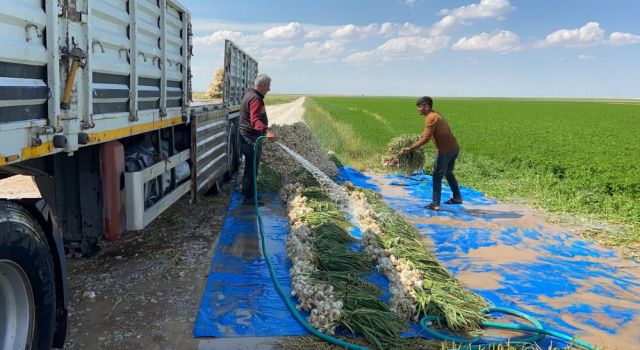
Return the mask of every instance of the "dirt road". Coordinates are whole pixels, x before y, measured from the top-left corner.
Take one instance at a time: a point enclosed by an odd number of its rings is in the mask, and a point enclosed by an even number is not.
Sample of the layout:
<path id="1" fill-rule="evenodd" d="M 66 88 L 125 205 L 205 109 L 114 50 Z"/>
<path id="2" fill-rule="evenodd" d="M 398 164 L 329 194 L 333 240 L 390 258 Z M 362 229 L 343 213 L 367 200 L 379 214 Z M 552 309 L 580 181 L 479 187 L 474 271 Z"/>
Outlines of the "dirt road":
<path id="1" fill-rule="evenodd" d="M 304 113 L 304 109 L 303 105 L 305 101 L 305 97 L 301 97 L 290 103 L 280 104 L 272 106 L 267 105 L 266 108 L 269 119 L 269 123 L 272 125 L 276 124 L 281 125 L 289 124 L 293 124 L 297 122 L 303 122 L 302 117 Z"/>
<path id="2" fill-rule="evenodd" d="M 14 199 L 21 198 L 40 198 L 40 193 L 31 176 L 17 175 L 4 179 L 0 180 L 0 198 Z"/>

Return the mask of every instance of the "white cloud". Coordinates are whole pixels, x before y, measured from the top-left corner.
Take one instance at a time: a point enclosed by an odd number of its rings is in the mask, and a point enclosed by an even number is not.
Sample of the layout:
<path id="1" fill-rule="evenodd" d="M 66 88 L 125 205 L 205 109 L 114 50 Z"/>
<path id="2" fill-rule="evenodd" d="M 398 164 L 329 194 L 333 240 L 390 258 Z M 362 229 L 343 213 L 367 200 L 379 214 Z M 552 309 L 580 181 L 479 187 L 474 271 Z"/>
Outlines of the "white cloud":
<path id="1" fill-rule="evenodd" d="M 298 38 L 304 35 L 305 31 L 301 24 L 296 22 L 292 22 L 286 25 L 273 27 L 263 32 L 264 37 L 269 40 L 290 40 Z"/>
<path id="2" fill-rule="evenodd" d="M 492 18 L 503 19 L 516 8 L 507 0 L 481 0 L 480 3 L 459 7 L 452 10 L 446 9 L 441 10 L 439 14 L 444 16 L 440 21 L 433 25 L 432 30 L 433 35 L 441 35 L 449 32 L 459 26 L 469 24 L 468 20 Z"/>
<path id="3" fill-rule="evenodd" d="M 588 22 L 582 27 L 575 29 L 564 29 L 558 30 L 546 36 L 545 40 L 541 40 L 535 45 L 538 47 L 559 46 L 570 47 L 585 47 L 598 45 L 604 43 L 604 30 L 600 26 L 598 22 Z"/>
<path id="4" fill-rule="evenodd" d="M 614 32 L 610 34 L 608 40 L 605 37 L 605 30 L 601 28 L 598 22 L 592 21 L 577 29 L 564 29 L 558 30 L 546 36 L 545 40 L 540 40 L 536 43 L 536 47 L 562 46 L 567 48 L 586 47 L 601 45 L 613 45 L 617 46 L 624 45 L 636 44 L 640 43 L 640 35 L 636 35 L 630 33 Z"/>
<path id="5" fill-rule="evenodd" d="M 299 52 L 299 48 L 292 46 L 285 47 L 264 47 L 259 49 L 259 59 L 258 59 L 260 66 L 265 64 L 272 66 L 282 65 L 285 62 L 290 60 Z"/>
<path id="6" fill-rule="evenodd" d="M 306 39 L 318 39 L 323 37 L 327 35 L 327 33 L 326 33 L 321 30 L 312 30 L 314 31 L 309 31 L 305 36 Z"/>
<path id="7" fill-rule="evenodd" d="M 194 37 L 193 42 L 194 46 L 202 45 L 206 45 L 217 42 L 227 39 L 231 40 L 238 41 L 246 37 L 243 33 L 234 31 L 218 31 L 206 36 L 198 36 Z"/>
<path id="8" fill-rule="evenodd" d="M 348 24 L 333 31 L 330 35 L 331 39 L 337 40 L 348 41 L 352 41 L 361 40 L 377 33 L 378 31 L 378 25 L 374 23 L 366 26 L 356 26 L 352 24 Z"/>
<path id="9" fill-rule="evenodd" d="M 437 35 L 441 35 L 447 33 L 451 31 L 455 28 L 465 23 L 461 20 L 460 20 L 455 17 L 451 15 L 447 15 L 438 22 L 432 26 L 432 34 Z"/>
<path id="10" fill-rule="evenodd" d="M 491 51 L 501 53 L 507 53 L 519 50 L 521 49 L 519 37 L 514 33 L 509 31 L 501 31 L 494 34 L 482 33 L 478 35 L 470 37 L 463 37 L 456 42 L 452 47 L 452 49 L 457 50 L 483 51 Z"/>
<path id="11" fill-rule="evenodd" d="M 199 56 L 203 53 L 208 56 L 210 50 L 219 50 L 219 52 L 214 51 L 214 53 L 222 55 L 222 50 L 225 39 L 230 40 L 241 47 L 248 53 L 253 54 L 262 45 L 263 39 L 261 35 L 257 34 L 253 35 L 235 31 L 217 31 L 209 35 L 203 36 L 196 36 L 193 38 L 194 52 L 196 62 L 200 59 Z"/>
<path id="12" fill-rule="evenodd" d="M 578 61 L 579 60 L 590 61 L 597 59 L 595 58 L 597 57 L 583 54 L 581 54 L 577 56 Z"/>
<path id="13" fill-rule="evenodd" d="M 325 63 L 336 62 L 345 50 L 345 46 L 342 42 L 331 40 L 323 42 L 305 42 L 303 46 L 299 51 L 295 57 L 297 59 L 306 60 L 310 60 L 315 63 Z"/>
<path id="14" fill-rule="evenodd" d="M 203 33 L 207 33 L 219 31 L 229 31 L 252 32 L 261 32 L 281 24 L 275 23 L 240 23 L 214 19 L 192 19 L 193 30 L 196 35 Z"/>
<path id="15" fill-rule="evenodd" d="M 452 10 L 445 9 L 440 11 L 440 15 L 452 15 L 458 18 L 465 19 L 488 18 L 496 17 L 502 19 L 508 14 L 515 10 L 508 0 L 481 0 L 480 3 L 460 7 Z"/>
<path id="16" fill-rule="evenodd" d="M 346 57 L 343 61 L 347 63 L 356 65 L 373 64 L 383 62 L 407 60 L 422 60 L 428 55 L 444 48 L 448 45 L 450 39 L 448 36 L 430 37 L 423 37 L 415 36 L 413 37 L 403 37 L 393 38 L 387 41 L 375 49 L 370 51 L 362 51 L 354 53 Z"/>
<path id="17" fill-rule="evenodd" d="M 342 60 L 346 63 L 347 63 L 355 65 L 363 65 L 369 63 L 373 63 L 376 57 L 375 55 L 375 51 L 359 51 L 361 52 L 356 52 L 351 54 Z"/>
<path id="18" fill-rule="evenodd" d="M 404 0 L 404 4 L 410 7 L 413 7 L 415 5 L 416 1 L 417 0 Z"/>
<path id="19" fill-rule="evenodd" d="M 628 33 L 617 32 L 613 32 L 609 37 L 609 43 L 612 45 L 621 45 L 636 44 L 640 43 L 640 35 L 636 35 Z"/>
<path id="20" fill-rule="evenodd" d="M 424 35 L 425 37 L 428 33 L 428 29 L 408 22 L 401 24 L 386 22 L 381 25 L 378 33 L 386 37 L 409 36 Z"/>

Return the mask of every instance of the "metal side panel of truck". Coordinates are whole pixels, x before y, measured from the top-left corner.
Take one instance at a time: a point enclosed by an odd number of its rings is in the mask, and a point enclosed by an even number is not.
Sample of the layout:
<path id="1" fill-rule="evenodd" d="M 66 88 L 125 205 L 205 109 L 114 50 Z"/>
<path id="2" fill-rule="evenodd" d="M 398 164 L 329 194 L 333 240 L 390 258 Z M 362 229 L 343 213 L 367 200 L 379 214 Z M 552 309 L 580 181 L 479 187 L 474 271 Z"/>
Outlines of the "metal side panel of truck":
<path id="1" fill-rule="evenodd" d="M 5 0 L 0 7 L 0 179 L 18 174 L 32 176 L 41 195 L 34 198 L 0 199 L 0 349 L 44 349 L 64 346 L 67 325 L 66 255 L 90 255 L 98 249 L 100 241 L 117 239 L 122 232 L 141 229 L 189 191 L 193 202 L 206 192 L 214 192 L 237 169 L 239 160 L 239 105 L 243 94 L 252 85 L 258 70 L 258 63 L 232 42 L 226 40 L 224 50 L 224 98 L 221 104 L 191 105 L 191 79 L 190 58 L 192 54 L 190 12 L 175 0 Z"/>
<path id="2" fill-rule="evenodd" d="M 176 2 L 168 0 L 102 0 L 98 1 L 74 0 L 10 0 L 0 8 L 0 63 L 0 80 L 2 92 L 0 99 L 0 166 L 63 151 L 72 153 L 81 146 L 114 140 L 188 121 L 189 12 Z M 80 67 L 76 72 L 73 84 L 69 109 L 60 109 L 73 60 L 79 60 Z"/>

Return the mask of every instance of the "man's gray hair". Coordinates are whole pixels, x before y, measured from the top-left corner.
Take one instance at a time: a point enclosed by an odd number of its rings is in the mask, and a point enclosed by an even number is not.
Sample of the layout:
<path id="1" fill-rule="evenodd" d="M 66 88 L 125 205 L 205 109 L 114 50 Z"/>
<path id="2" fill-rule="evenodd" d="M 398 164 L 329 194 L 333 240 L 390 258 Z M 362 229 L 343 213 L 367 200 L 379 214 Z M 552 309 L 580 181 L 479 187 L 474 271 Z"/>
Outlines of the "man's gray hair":
<path id="1" fill-rule="evenodd" d="M 270 83 L 271 82 L 271 78 L 268 75 L 264 74 L 258 74 L 255 79 L 254 86 L 254 87 L 258 87 L 263 86 Z"/>

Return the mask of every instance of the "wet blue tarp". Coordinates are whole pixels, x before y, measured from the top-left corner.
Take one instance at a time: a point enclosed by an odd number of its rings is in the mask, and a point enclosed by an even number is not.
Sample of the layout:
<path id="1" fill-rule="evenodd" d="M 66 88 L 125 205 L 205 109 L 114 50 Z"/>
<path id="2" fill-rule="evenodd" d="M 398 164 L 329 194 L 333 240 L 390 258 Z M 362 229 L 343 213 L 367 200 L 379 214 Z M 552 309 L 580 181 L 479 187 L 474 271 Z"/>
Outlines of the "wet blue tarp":
<path id="1" fill-rule="evenodd" d="M 356 185 L 382 192 L 389 205 L 406 216 L 420 232 L 431 240 L 436 257 L 455 275 L 464 281 L 465 277 L 477 275 L 484 283 L 468 285 L 492 304 L 524 311 L 539 319 L 546 327 L 572 334 L 601 332 L 605 343 L 607 336 L 615 337 L 620 331 L 636 324 L 640 318 L 640 296 L 630 294 L 640 289 L 640 279 L 614 266 L 620 260 L 612 251 L 579 239 L 567 232 L 550 230 L 539 225 L 509 225 L 523 215 L 497 207 L 501 204 L 469 188 L 461 187 L 465 205 L 443 205 L 443 210 L 436 212 L 421 208 L 431 199 L 431 177 L 420 173 L 409 176 L 396 175 L 377 178 L 371 178 L 350 168 L 342 167 L 339 176 L 340 181 L 349 181 Z M 272 285 L 266 265 L 260 251 L 255 215 L 252 206 L 241 206 L 241 194 L 234 193 L 229 206 L 194 329 L 194 337 L 280 336 L 308 334 L 291 316 Z M 267 204 L 259 209 L 264 221 L 269 251 L 281 283 L 289 293 L 290 287 L 288 272 L 290 264 L 286 257 L 287 220 L 284 205 L 274 195 L 266 194 Z M 630 342 L 640 344 L 640 332 L 632 332 Z M 374 273 L 371 278 L 382 286 L 386 285 L 384 278 Z M 516 259 L 495 259 L 497 255 L 515 253 Z M 449 198 L 451 192 L 444 186 L 443 199 Z M 541 346 L 545 348 L 550 344 L 547 339 Z M 359 236 L 357 227 L 351 234 Z"/>
<path id="2" fill-rule="evenodd" d="M 242 205 L 242 194 L 234 192 L 231 199 L 213 259 L 209 277 L 195 324 L 193 333 L 195 337 L 247 337 L 301 335 L 307 333 L 291 315 L 276 291 L 260 248 L 256 218 L 253 206 Z M 284 289 L 290 292 L 291 286 L 288 272 L 291 264 L 287 257 L 285 245 L 288 230 L 286 209 L 281 200 L 271 193 L 260 195 L 268 203 L 260 208 L 265 234 L 266 245 L 280 283 Z"/>
<path id="3" fill-rule="evenodd" d="M 336 177 L 337 182 L 342 183 L 348 181 L 357 186 L 362 188 L 366 188 L 378 191 L 380 188 L 375 184 L 369 181 L 369 177 L 352 168 L 347 166 L 343 166 L 338 168 L 338 174 Z"/>
<path id="4" fill-rule="evenodd" d="M 640 295 L 632 295 L 640 286 L 640 278 L 616 266 L 625 264 L 613 251 L 580 239 L 567 232 L 551 230 L 540 225 L 506 225 L 517 221 L 523 214 L 498 208 L 499 203 L 472 189 L 460 187 L 466 205 L 442 205 L 442 211 L 425 210 L 423 206 L 431 202 L 432 192 L 431 176 L 419 172 L 410 176 L 392 175 L 374 179 L 360 174 L 351 178 L 352 170 L 342 179 L 383 191 L 385 200 L 391 207 L 405 215 L 423 235 L 432 239 L 435 255 L 454 275 L 475 274 L 498 280 L 486 282 L 487 287 L 470 287 L 494 305 L 517 309 L 535 317 L 547 327 L 571 334 L 600 333 L 605 335 L 591 337 L 602 339 L 598 345 L 610 343 L 619 330 L 636 326 L 640 317 Z M 489 256 L 483 257 L 473 253 L 480 251 L 491 254 L 503 254 L 504 248 L 517 255 L 511 259 L 496 259 Z M 636 329 L 628 343 L 629 349 L 640 349 L 640 329 Z M 451 190 L 444 184 L 442 197 L 444 201 L 451 197 Z M 540 345 L 546 348 L 550 343 L 548 339 Z"/>

